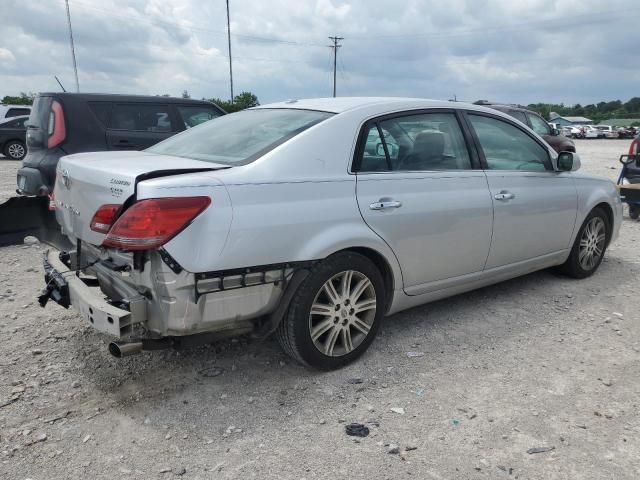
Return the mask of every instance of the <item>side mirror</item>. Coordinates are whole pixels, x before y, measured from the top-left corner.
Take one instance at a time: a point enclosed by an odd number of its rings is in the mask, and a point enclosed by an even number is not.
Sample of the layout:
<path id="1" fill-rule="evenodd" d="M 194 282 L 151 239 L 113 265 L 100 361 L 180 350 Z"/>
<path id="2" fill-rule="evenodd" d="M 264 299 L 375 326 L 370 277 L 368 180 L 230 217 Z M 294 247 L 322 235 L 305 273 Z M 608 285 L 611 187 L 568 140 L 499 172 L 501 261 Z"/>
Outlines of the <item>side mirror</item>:
<path id="1" fill-rule="evenodd" d="M 556 162 L 556 171 L 575 171 L 579 169 L 581 165 L 580 157 L 576 153 L 572 152 L 565 151 L 559 153 Z"/>
<path id="2" fill-rule="evenodd" d="M 377 143 L 376 148 L 376 155 L 379 156 L 384 157 L 385 155 L 384 145 L 381 143 Z"/>
<path id="3" fill-rule="evenodd" d="M 551 130 L 551 134 L 552 136 L 556 136 L 561 135 L 561 131 L 560 130 L 556 128 L 552 128 Z"/>

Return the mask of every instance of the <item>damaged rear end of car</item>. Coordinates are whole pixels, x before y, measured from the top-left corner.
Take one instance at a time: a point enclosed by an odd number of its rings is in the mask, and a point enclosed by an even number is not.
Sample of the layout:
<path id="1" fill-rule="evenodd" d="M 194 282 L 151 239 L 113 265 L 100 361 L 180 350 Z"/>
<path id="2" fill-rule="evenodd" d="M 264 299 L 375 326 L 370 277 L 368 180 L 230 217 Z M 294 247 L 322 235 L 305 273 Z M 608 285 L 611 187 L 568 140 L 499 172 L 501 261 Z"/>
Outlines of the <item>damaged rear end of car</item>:
<path id="1" fill-rule="evenodd" d="M 327 117 L 326 113 L 267 111 L 231 117 L 192 129 L 143 152 L 98 152 L 63 157 L 57 166 L 53 198 L 57 223 L 74 248 L 60 252 L 48 251 L 44 263 L 46 287 L 39 300 L 42 307 L 51 299 L 66 308 L 72 306 L 96 329 L 126 343 L 111 343 L 110 353 L 120 356 L 161 348 L 186 346 L 251 332 L 266 337 L 277 325 L 277 317 L 282 315 L 286 288 L 297 283 L 305 265 L 270 262 L 246 268 L 243 256 L 222 257 L 229 238 L 234 216 L 231 197 L 223 179 L 225 173 L 249 164 L 307 128 Z M 264 128 L 264 120 L 277 120 L 275 128 Z M 255 132 L 253 138 L 246 140 L 245 131 Z M 291 116 L 298 117 L 298 122 L 289 122 Z"/>
<path id="2" fill-rule="evenodd" d="M 132 341 L 131 345 L 114 343 L 110 347 L 111 354 L 122 356 L 143 350 L 170 347 L 204 333 L 218 336 L 235 335 L 255 330 L 254 318 L 274 311 L 282 294 L 283 278 L 291 272 L 284 264 L 252 272 L 230 271 L 195 273 L 192 265 L 196 265 L 200 249 L 222 252 L 231 225 L 232 209 L 229 196 L 223 183 L 212 173 L 227 166 L 142 153 L 134 153 L 135 160 L 121 156 L 106 163 L 102 157 L 109 154 L 86 154 L 62 158 L 58 168 L 55 187 L 56 216 L 64 234 L 76 245 L 74 250 L 65 252 L 49 251 L 45 259 L 46 288 L 39 300 L 43 307 L 50 298 L 65 307 L 74 306 L 85 320 L 98 330 L 123 340 Z M 187 270 L 182 263 L 188 263 L 191 269 Z"/>

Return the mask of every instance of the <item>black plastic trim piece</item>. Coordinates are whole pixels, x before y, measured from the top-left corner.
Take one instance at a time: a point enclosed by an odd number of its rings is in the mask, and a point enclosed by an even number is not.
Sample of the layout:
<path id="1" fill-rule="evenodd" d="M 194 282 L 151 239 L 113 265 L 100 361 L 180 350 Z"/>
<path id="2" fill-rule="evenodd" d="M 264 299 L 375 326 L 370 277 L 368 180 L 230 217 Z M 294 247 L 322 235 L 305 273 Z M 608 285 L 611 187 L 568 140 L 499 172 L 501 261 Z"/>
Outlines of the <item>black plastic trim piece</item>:
<path id="1" fill-rule="evenodd" d="M 180 274 L 184 269 L 164 248 L 160 248 L 158 251 L 159 254 L 164 263 L 176 274 Z"/>

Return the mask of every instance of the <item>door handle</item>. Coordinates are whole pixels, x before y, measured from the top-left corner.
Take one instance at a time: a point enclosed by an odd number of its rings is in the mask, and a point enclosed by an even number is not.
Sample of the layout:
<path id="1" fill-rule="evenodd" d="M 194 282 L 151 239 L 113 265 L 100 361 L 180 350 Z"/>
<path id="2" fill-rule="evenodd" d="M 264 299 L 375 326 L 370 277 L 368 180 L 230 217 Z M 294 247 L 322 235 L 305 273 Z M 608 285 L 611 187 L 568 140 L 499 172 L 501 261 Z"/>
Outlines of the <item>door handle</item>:
<path id="1" fill-rule="evenodd" d="M 402 203 L 398 201 L 391 200 L 385 201 L 381 199 L 380 201 L 376 202 L 370 204 L 369 208 L 372 210 L 380 210 L 393 209 L 398 208 L 402 206 Z"/>
<path id="2" fill-rule="evenodd" d="M 515 198 L 514 194 L 505 190 L 504 190 L 499 193 L 494 195 L 494 199 L 504 201 L 510 200 Z"/>

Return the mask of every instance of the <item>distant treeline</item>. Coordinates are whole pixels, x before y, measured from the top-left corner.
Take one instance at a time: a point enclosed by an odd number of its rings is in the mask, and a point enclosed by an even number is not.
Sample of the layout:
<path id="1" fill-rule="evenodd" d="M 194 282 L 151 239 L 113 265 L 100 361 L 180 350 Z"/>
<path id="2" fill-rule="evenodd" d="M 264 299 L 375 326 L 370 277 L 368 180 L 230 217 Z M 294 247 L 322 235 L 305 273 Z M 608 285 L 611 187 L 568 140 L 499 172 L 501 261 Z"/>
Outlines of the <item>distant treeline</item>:
<path id="1" fill-rule="evenodd" d="M 533 110 L 541 114 L 544 118 L 549 119 L 550 112 L 555 112 L 561 116 L 581 116 L 586 117 L 597 122 L 613 118 L 619 118 L 638 119 L 640 122 L 640 97 L 634 97 L 624 103 L 618 100 L 585 105 L 576 104 L 572 106 L 568 106 L 563 104 L 553 104 L 543 103 L 531 104 L 527 106 L 528 109 Z"/>
<path id="2" fill-rule="evenodd" d="M 597 122 L 613 118 L 638 119 L 640 124 L 640 97 L 634 97 L 624 103 L 618 100 L 585 105 L 576 104 L 572 106 L 562 104 L 539 103 L 526 105 L 528 109 L 535 111 L 548 120 L 550 112 L 555 112 L 561 116 L 583 116 Z M 234 97 L 234 103 L 217 98 L 208 99 L 224 108 L 228 113 L 259 105 L 258 97 L 250 92 L 243 92 Z M 19 96 L 5 96 L 1 99 L 0 103 L 24 105 L 31 105 L 35 94 L 21 92 Z M 183 98 L 191 98 L 187 90 L 182 93 Z"/>

